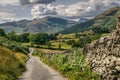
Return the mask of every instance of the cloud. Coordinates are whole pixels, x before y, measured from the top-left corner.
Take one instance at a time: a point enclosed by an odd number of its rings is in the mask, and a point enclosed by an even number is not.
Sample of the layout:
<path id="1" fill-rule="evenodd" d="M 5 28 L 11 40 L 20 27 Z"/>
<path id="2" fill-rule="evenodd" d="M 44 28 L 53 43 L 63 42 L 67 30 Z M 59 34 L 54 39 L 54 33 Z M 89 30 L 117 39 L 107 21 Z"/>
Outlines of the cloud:
<path id="1" fill-rule="evenodd" d="M 54 0 L 20 0 L 20 3 L 23 5 L 36 4 L 46 4 L 56 1 Z"/>
<path id="2" fill-rule="evenodd" d="M 83 5 L 83 3 L 76 3 L 78 4 L 68 5 L 70 6 L 60 5 L 56 6 L 56 12 L 59 14 L 57 15 L 69 17 L 75 16 L 79 16 L 83 14 L 81 13 L 85 10 L 79 5 Z"/>
<path id="3" fill-rule="evenodd" d="M 0 0 L 0 23 L 3 22 L 12 21 L 16 20 L 20 20 L 24 18 L 29 19 L 31 19 L 31 15 L 30 10 L 31 12 L 31 8 L 33 5 L 40 4 L 46 4 L 56 1 L 54 0 Z M 45 11 L 44 9 L 44 13 L 48 10 Z M 27 6 L 25 6 L 23 5 L 27 5 Z M 30 6 L 28 6 L 28 5 L 32 5 Z M 48 12 L 49 14 L 49 11 Z"/>
<path id="4" fill-rule="evenodd" d="M 64 16 L 68 17 L 77 16 L 75 15 L 80 14 L 78 13 L 83 11 L 83 9 L 82 8 L 75 5 L 65 6 L 66 5 L 61 5 L 55 6 L 50 4 L 44 5 L 45 4 L 41 4 L 33 6 L 33 7 L 31 11 L 31 15 L 34 17 L 32 18 L 39 18 L 39 17 L 47 15 L 53 16 L 57 15 L 55 16 L 61 16 L 66 17 Z"/>
<path id="5" fill-rule="evenodd" d="M 116 6 L 120 6 L 120 0 L 0 0 L 0 21 L 2 20 L 6 21 L 4 20 L 9 20 L 22 19 L 22 17 L 28 18 L 30 19 L 35 18 L 39 18 L 44 17 L 49 15 L 50 16 L 60 17 L 64 18 L 73 19 L 77 19 L 81 17 L 93 17 L 101 13 L 111 7 Z M 2 14 L 5 13 L 5 15 Z M 7 16 L 9 17 L 4 17 Z M 55 3 L 52 3 L 53 2 Z"/>
<path id="6" fill-rule="evenodd" d="M 13 5 L 18 5 L 19 4 L 19 0 L 0 0 L 0 6 Z"/>
<path id="7" fill-rule="evenodd" d="M 4 22 L 5 21 L 15 21 L 15 17 L 14 19 L 15 15 L 14 13 L 2 12 L 0 12 L 0 21 Z"/>
<path id="8" fill-rule="evenodd" d="M 34 6 L 31 11 L 31 13 L 33 17 L 33 18 L 37 18 L 41 17 L 45 15 L 56 15 L 57 14 L 55 10 L 55 7 L 54 6 L 50 4 L 46 5 L 39 4 L 39 5 Z"/>
<path id="9" fill-rule="evenodd" d="M 42 16 L 51 15 L 65 17 L 69 18 L 73 18 L 88 17 L 92 17 L 98 14 L 100 13 L 98 12 L 102 12 L 107 9 L 113 6 L 119 6 L 120 4 L 119 0 L 113 0 L 115 1 L 111 0 L 91 0 L 84 2 L 80 2 L 68 5 L 55 5 L 57 6 L 48 4 L 47 5 L 41 4 L 36 5 L 32 8 L 31 13 L 33 17 L 34 18 L 38 18 Z"/>
<path id="10" fill-rule="evenodd" d="M 46 4 L 56 1 L 54 0 L 0 0 L 0 6 L 13 5 L 21 5 L 19 4 L 23 5 L 36 4 Z"/>
<path id="11" fill-rule="evenodd" d="M 0 12 L 0 23 L 7 22 L 18 21 L 24 19 L 30 19 L 27 17 L 20 17 L 20 18 L 15 16 L 17 15 L 15 13 L 5 12 Z"/>

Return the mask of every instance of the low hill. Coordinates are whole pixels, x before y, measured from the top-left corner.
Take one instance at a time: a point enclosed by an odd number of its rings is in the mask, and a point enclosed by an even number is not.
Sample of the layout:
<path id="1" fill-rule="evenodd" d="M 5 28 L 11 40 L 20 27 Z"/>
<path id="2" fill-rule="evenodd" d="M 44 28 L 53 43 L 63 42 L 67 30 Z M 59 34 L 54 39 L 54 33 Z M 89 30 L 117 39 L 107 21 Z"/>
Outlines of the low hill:
<path id="1" fill-rule="evenodd" d="M 51 17 L 50 16 L 40 19 L 28 20 L 24 20 L 12 22 L 8 22 L 6 23 L 0 24 L 0 28 L 3 28 L 5 31 L 6 32 L 14 31 L 18 33 L 28 32 L 31 33 L 45 32 L 46 33 L 55 33 L 70 27 L 74 25 L 75 23 L 76 22 L 72 21 L 60 18 L 55 17 Z"/>
<path id="2" fill-rule="evenodd" d="M 102 28 L 100 27 L 104 28 L 108 28 L 112 30 L 115 29 L 116 23 L 116 17 L 120 12 L 120 7 L 114 7 L 110 8 L 110 9 L 105 11 L 104 13 L 100 14 L 94 18 L 90 20 L 88 20 L 85 22 L 80 23 L 76 25 L 66 29 L 60 32 L 61 33 L 66 34 L 79 32 L 84 31 L 91 28 Z"/>

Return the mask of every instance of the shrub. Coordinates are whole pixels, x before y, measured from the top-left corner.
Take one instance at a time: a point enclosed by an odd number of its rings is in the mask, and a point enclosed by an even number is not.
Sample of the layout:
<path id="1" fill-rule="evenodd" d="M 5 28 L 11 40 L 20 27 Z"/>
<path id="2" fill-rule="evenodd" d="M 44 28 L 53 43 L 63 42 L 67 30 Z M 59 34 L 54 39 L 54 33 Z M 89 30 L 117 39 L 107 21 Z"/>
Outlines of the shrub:
<path id="1" fill-rule="evenodd" d="M 41 59 L 47 64 L 53 67 L 57 70 L 62 74 L 66 76 L 66 78 L 67 76 L 69 80 L 98 80 L 98 76 L 96 74 L 92 73 L 91 69 L 90 69 L 89 65 L 85 65 L 87 64 L 85 61 L 85 56 L 82 52 L 82 50 L 78 49 L 76 49 L 70 53 L 60 54 L 55 53 L 57 54 L 47 54 L 41 53 L 41 50 L 40 52 L 36 54 L 35 52 L 35 55 L 38 55 L 40 58 Z"/>
<path id="2" fill-rule="evenodd" d="M 14 51 L 22 52 L 26 54 L 29 53 L 29 50 L 27 46 L 25 46 L 21 45 L 21 43 L 14 41 L 9 40 L 6 38 L 0 38 L 0 45 L 2 45 Z"/>

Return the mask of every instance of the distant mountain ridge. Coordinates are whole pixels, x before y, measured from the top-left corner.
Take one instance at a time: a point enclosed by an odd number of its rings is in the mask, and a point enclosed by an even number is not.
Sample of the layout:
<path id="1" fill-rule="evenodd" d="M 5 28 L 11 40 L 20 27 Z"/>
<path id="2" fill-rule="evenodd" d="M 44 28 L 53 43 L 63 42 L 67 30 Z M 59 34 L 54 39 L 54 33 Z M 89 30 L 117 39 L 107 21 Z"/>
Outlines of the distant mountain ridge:
<path id="1" fill-rule="evenodd" d="M 75 23 L 76 22 L 72 21 L 60 18 L 55 17 L 51 17 L 49 16 L 41 19 L 27 20 L 23 20 L 19 21 L 9 22 L 1 24 L 0 23 L 0 28 L 3 28 L 5 31 L 6 32 L 14 31 L 18 33 L 28 32 L 33 33 L 43 32 L 46 33 L 55 33 L 70 27 L 74 25 Z"/>
<path id="2" fill-rule="evenodd" d="M 105 11 L 104 13 L 100 14 L 94 18 L 81 23 L 76 24 L 76 25 L 71 27 L 59 32 L 60 33 L 66 34 L 79 32 L 84 31 L 91 28 L 100 27 L 107 27 L 111 29 L 115 29 L 116 23 L 116 17 L 120 12 L 120 7 L 116 6 L 118 7 L 113 7 Z"/>

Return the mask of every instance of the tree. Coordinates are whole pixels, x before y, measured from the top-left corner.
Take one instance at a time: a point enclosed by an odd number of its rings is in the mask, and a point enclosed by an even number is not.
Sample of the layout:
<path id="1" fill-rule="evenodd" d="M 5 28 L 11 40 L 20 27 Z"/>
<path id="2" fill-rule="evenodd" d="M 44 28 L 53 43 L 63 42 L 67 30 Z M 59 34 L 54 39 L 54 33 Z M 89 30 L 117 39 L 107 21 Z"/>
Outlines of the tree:
<path id="1" fill-rule="evenodd" d="M 44 44 L 48 42 L 49 41 L 49 37 L 48 34 L 44 33 L 38 33 L 37 36 L 36 42 L 39 44 Z"/>
<path id="2" fill-rule="evenodd" d="M 102 29 L 101 27 L 101 32 L 104 33 L 109 33 L 110 31 L 108 27 L 103 27 Z"/>
<path id="3" fill-rule="evenodd" d="M 51 43 L 49 43 L 47 44 L 48 48 L 51 48 L 52 44 L 51 46 Z"/>
<path id="4" fill-rule="evenodd" d="M 11 32 L 7 34 L 8 39 L 11 40 L 15 40 L 16 41 L 17 40 L 16 36 L 17 37 L 16 33 L 13 31 L 11 31 Z"/>
<path id="5" fill-rule="evenodd" d="M 61 44 L 59 44 L 58 47 L 58 49 L 61 49 Z"/>
<path id="6" fill-rule="evenodd" d="M 50 40 L 57 40 L 57 38 L 55 34 L 50 34 L 49 37 Z"/>
<path id="7" fill-rule="evenodd" d="M 27 33 L 24 33 L 17 36 L 17 41 L 22 42 L 29 42 L 29 35 L 31 34 Z"/>
<path id="8" fill-rule="evenodd" d="M 73 44 L 73 47 L 78 47 L 83 48 L 86 44 L 91 43 L 92 39 L 89 37 L 82 37 L 84 38 L 79 38 L 79 40 Z"/>
<path id="9" fill-rule="evenodd" d="M 74 45 L 76 41 L 74 40 L 70 40 L 66 43 L 73 46 Z"/>
<path id="10" fill-rule="evenodd" d="M 79 35 L 76 31 L 75 36 L 77 39 L 79 36 Z"/>
<path id="11" fill-rule="evenodd" d="M 44 33 L 36 33 L 38 34 L 33 34 L 29 36 L 30 41 L 36 44 L 44 44 L 48 42 L 49 41 L 49 37 L 48 34 Z"/>
<path id="12" fill-rule="evenodd" d="M 3 29 L 0 29 L 0 36 L 6 36 L 6 35 Z"/>
<path id="13" fill-rule="evenodd" d="M 95 33 L 100 34 L 105 33 L 109 33 L 110 31 L 108 27 L 96 27 L 92 29 Z"/>
<path id="14" fill-rule="evenodd" d="M 37 34 L 30 34 L 29 36 L 29 40 L 31 43 L 35 43 L 36 35 Z"/>

